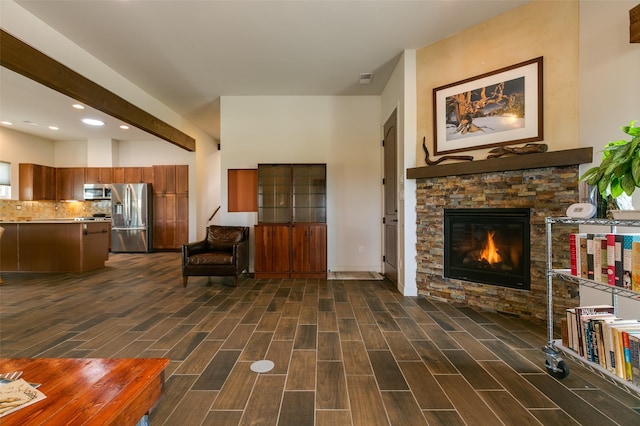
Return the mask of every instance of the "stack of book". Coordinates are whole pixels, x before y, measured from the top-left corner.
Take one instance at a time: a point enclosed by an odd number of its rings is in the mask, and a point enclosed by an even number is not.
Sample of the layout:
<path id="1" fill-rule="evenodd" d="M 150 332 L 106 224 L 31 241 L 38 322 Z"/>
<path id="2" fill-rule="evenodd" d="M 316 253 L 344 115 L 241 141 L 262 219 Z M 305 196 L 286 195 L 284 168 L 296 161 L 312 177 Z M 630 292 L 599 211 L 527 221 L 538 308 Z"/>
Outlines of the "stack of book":
<path id="1" fill-rule="evenodd" d="M 626 320 L 618 318 L 614 315 L 614 307 L 610 305 L 592 305 L 566 309 L 566 332 L 562 335 L 563 345 L 574 351 L 582 357 L 596 364 L 625 380 L 632 382 L 636 385 L 640 385 L 640 319 Z"/>
<path id="2" fill-rule="evenodd" d="M 640 234 L 612 233 L 572 233 L 569 237 L 569 243 L 572 275 L 606 284 L 640 292 Z"/>

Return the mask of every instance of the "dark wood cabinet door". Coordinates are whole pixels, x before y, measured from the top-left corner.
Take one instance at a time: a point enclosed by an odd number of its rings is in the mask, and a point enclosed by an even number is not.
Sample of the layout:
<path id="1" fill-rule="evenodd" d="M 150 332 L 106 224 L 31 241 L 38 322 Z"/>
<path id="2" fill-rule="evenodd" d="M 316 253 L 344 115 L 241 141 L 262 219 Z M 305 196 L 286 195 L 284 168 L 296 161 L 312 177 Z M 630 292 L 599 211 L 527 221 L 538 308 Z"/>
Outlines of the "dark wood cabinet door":
<path id="1" fill-rule="evenodd" d="M 300 273 L 303 272 L 309 272 L 310 263 L 309 240 L 309 227 L 305 225 L 297 225 L 292 227 L 292 272 Z"/>
<path id="2" fill-rule="evenodd" d="M 57 180 L 57 200 L 84 200 L 84 179 L 85 173 L 84 168 L 58 168 L 56 172 Z"/>
<path id="3" fill-rule="evenodd" d="M 287 274 L 291 271 L 290 252 L 290 227 L 286 225 L 256 225 L 255 230 L 255 248 L 254 269 L 257 274 L 263 273 L 268 274 Z"/>
<path id="4" fill-rule="evenodd" d="M 326 225 L 322 224 L 305 224 L 303 225 L 297 224 L 292 227 L 292 273 L 326 273 L 327 266 L 326 239 Z"/>
<path id="5" fill-rule="evenodd" d="M 271 231 L 271 226 L 256 225 L 254 229 L 255 234 L 254 237 L 255 243 L 254 266 L 255 273 L 269 272 L 271 268 L 271 248 L 272 244 Z"/>
<path id="6" fill-rule="evenodd" d="M 327 228 L 325 224 L 313 225 L 309 225 L 309 251 L 310 255 L 309 266 L 309 272 L 316 273 L 327 273 Z"/>
<path id="7" fill-rule="evenodd" d="M 188 165 L 175 165 L 175 190 L 177 194 L 188 194 L 189 190 L 188 167 Z"/>
<path id="8" fill-rule="evenodd" d="M 189 200 L 188 195 L 182 194 L 176 194 L 176 220 L 175 224 L 176 230 L 176 240 L 175 242 L 176 248 L 181 248 L 182 245 L 188 243 L 189 211 Z"/>
<path id="9" fill-rule="evenodd" d="M 109 167 L 88 167 L 84 169 L 85 175 L 85 183 L 90 184 L 107 184 L 114 183 L 113 178 L 113 168 Z"/>

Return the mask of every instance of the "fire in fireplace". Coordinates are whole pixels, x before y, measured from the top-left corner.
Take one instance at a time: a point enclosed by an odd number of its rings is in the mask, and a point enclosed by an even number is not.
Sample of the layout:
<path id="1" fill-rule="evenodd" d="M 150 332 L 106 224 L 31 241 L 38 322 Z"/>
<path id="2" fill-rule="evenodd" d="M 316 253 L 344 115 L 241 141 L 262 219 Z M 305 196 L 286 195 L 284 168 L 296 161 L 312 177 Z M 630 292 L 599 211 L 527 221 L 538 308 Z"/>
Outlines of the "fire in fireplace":
<path id="1" fill-rule="evenodd" d="M 529 225 L 530 209 L 506 208 L 485 208 L 481 209 L 444 209 L 444 277 L 525 290 L 530 290 L 530 232 Z"/>

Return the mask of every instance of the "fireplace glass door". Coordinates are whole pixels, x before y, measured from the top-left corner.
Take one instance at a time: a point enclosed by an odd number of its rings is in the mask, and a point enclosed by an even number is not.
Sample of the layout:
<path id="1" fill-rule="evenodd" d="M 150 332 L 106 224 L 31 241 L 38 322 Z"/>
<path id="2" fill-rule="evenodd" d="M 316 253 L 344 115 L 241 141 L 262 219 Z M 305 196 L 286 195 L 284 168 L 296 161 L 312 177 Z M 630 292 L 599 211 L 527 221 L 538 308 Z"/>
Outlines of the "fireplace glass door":
<path id="1" fill-rule="evenodd" d="M 444 275 L 449 278 L 526 290 L 530 290 L 530 248 L 529 209 L 513 209 L 488 208 L 484 209 L 444 209 Z"/>

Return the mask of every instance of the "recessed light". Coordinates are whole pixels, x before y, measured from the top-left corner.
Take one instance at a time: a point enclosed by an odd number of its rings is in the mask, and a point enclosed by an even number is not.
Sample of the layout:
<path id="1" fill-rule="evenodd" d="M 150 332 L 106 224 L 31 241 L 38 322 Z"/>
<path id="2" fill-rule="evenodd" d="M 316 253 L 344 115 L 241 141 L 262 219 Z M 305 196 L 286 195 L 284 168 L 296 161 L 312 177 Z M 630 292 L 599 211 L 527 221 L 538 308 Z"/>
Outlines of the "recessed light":
<path id="1" fill-rule="evenodd" d="M 56 126 L 49 126 L 48 128 L 52 130 L 58 130 L 60 129 Z"/>
<path id="2" fill-rule="evenodd" d="M 73 104 L 72 107 L 76 109 L 82 110 L 86 108 L 83 105 L 79 104 Z"/>
<path id="3" fill-rule="evenodd" d="M 0 123 L 4 125 L 10 126 L 14 124 L 13 123 L 9 121 L 1 121 Z"/>
<path id="4" fill-rule="evenodd" d="M 129 126 L 125 125 L 120 125 L 119 127 L 124 130 L 128 130 L 129 128 Z"/>
<path id="5" fill-rule="evenodd" d="M 93 126 L 103 126 L 105 123 L 102 121 L 97 119 L 85 118 L 81 120 L 84 123 Z"/>

